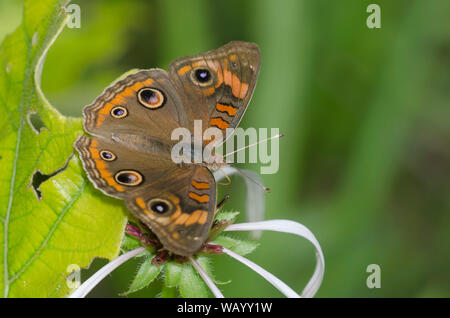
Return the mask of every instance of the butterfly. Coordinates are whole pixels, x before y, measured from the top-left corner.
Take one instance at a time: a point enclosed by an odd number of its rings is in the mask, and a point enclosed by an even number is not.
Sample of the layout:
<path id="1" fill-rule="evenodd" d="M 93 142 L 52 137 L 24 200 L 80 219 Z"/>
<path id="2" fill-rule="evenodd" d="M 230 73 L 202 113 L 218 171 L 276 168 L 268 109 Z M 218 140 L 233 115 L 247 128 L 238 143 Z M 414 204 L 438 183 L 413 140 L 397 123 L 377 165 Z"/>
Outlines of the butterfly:
<path id="1" fill-rule="evenodd" d="M 203 130 L 214 127 L 228 134 L 238 125 L 246 110 L 254 90 L 260 66 L 260 49 L 253 43 L 234 41 L 214 50 L 201 54 L 179 58 L 170 63 L 168 72 L 157 68 L 137 71 L 110 85 L 94 102 L 83 109 L 85 130 L 90 136 L 83 135 L 78 138 L 75 145 L 88 176 L 96 188 L 108 195 L 124 200 L 130 211 L 158 237 L 164 248 L 177 255 L 190 256 L 200 249 L 205 240 L 212 225 L 216 208 L 216 183 L 212 173 L 213 167 L 205 162 L 182 164 L 174 163 L 171 154 L 171 149 L 177 141 L 171 138 L 174 129 L 185 128 L 193 133 L 195 121 L 201 121 Z M 209 142 L 203 141 L 202 148 Z"/>

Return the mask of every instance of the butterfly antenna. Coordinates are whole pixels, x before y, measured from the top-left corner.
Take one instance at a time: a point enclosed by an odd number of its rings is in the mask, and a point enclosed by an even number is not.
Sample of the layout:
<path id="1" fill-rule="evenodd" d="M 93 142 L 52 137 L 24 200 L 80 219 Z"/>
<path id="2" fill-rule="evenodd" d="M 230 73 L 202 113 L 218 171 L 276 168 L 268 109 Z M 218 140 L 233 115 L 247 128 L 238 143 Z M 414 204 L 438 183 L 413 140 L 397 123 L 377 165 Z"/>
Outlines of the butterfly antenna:
<path id="1" fill-rule="evenodd" d="M 227 179 L 228 183 L 219 183 L 217 184 L 223 185 L 227 185 L 231 184 L 231 180 L 229 176 L 221 169 L 223 168 L 219 168 L 219 169 L 225 177 Z"/>
<path id="2" fill-rule="evenodd" d="M 245 173 L 240 169 L 234 166 L 235 169 L 244 177 L 251 181 L 257 185 L 266 192 L 269 193 L 271 192 L 271 189 L 264 186 L 259 182 L 255 180 Z"/>
<path id="3" fill-rule="evenodd" d="M 243 147 L 233 151 L 223 156 L 223 158 L 225 158 L 231 155 L 240 151 L 254 146 L 270 140 L 283 137 L 285 135 L 283 134 L 279 134 L 274 136 L 273 136 L 269 138 L 266 138 L 255 143 L 248 145 L 247 145 Z"/>
<path id="4" fill-rule="evenodd" d="M 257 142 L 238 149 L 227 154 L 223 156 L 224 158 L 240 151 L 251 147 L 262 143 L 270 140 L 283 137 L 285 135 L 282 133 L 277 135 L 276 135 L 269 138 L 266 138 Z M 249 176 L 240 169 L 234 166 L 234 167 L 241 175 L 254 183 L 264 190 L 265 192 L 269 193 L 271 192 L 270 188 L 265 187 L 260 183 Z M 226 175 L 227 179 L 229 179 L 228 175 L 227 177 Z"/>

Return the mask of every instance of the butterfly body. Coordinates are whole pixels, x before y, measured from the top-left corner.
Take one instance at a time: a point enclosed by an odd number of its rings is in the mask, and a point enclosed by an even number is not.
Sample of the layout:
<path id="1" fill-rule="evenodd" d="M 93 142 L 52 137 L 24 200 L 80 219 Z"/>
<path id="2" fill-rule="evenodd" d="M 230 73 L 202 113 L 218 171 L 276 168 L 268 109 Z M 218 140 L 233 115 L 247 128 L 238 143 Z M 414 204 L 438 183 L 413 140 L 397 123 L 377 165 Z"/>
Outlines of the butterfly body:
<path id="1" fill-rule="evenodd" d="M 212 172 L 223 165 L 216 161 L 197 157 L 212 140 L 187 145 L 192 151 L 190 164 L 173 162 L 172 149 L 178 141 L 171 138 L 173 130 L 183 128 L 194 133 L 196 121 L 201 121 L 203 130 L 213 127 L 221 131 L 226 139 L 231 128 L 235 128 L 244 114 L 256 83 L 260 62 L 259 49 L 255 44 L 244 42 L 232 42 L 216 50 L 193 56 L 176 59 L 169 65 L 169 72 L 159 69 L 140 70 L 111 85 L 91 104 L 84 108 L 84 129 L 90 136 L 80 136 L 75 144 L 89 178 L 96 187 L 108 195 L 123 199 L 130 211 L 155 233 L 165 248 L 178 255 L 189 256 L 196 252 L 205 241 L 212 223 L 216 206 L 216 185 Z"/>

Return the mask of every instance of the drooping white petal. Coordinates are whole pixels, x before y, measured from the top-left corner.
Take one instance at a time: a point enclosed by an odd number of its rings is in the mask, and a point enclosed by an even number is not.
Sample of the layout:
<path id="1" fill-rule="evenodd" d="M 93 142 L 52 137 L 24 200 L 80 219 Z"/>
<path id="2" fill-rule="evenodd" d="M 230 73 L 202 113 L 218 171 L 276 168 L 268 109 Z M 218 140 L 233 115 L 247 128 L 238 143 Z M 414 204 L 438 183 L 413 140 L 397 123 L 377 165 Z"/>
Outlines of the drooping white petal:
<path id="1" fill-rule="evenodd" d="M 122 264 L 133 257 L 145 251 L 145 247 L 140 247 L 119 256 L 115 259 L 104 266 L 93 275 L 75 290 L 70 296 L 70 298 L 83 298 L 102 280 L 115 269 Z"/>
<path id="2" fill-rule="evenodd" d="M 247 223 L 233 224 L 227 227 L 224 231 L 244 231 L 267 230 L 294 234 L 305 238 L 313 244 L 316 250 L 316 268 L 311 278 L 301 294 L 301 297 L 313 297 L 319 289 L 323 279 L 325 266 L 324 257 L 319 243 L 310 230 L 300 223 L 288 220 L 270 220 L 266 221 Z M 264 277 L 270 282 L 269 277 L 271 276 L 265 276 L 261 274 Z M 276 287 L 281 291 L 278 286 L 273 285 Z"/>
<path id="3" fill-rule="evenodd" d="M 244 179 L 246 187 L 246 218 L 248 222 L 255 222 L 264 220 L 265 204 L 265 192 L 263 188 L 263 182 L 260 176 L 256 173 L 252 171 L 243 169 L 239 170 L 232 166 L 228 166 L 214 172 L 214 175 L 216 182 L 220 181 L 225 178 L 225 174 L 229 176 L 235 174 L 240 175 Z M 261 235 L 261 231 L 252 231 L 251 236 L 255 239 L 259 239 Z"/>
<path id="4" fill-rule="evenodd" d="M 192 257 L 188 257 L 191 263 L 205 282 L 206 284 L 210 289 L 213 293 L 216 298 L 224 298 L 223 294 L 221 292 L 198 262 Z"/>
<path id="5" fill-rule="evenodd" d="M 241 262 L 259 274 L 286 296 L 290 298 L 298 298 L 300 297 L 296 292 L 283 282 L 272 274 L 253 262 L 229 250 L 224 247 L 223 249 L 224 253 L 225 253 Z"/>

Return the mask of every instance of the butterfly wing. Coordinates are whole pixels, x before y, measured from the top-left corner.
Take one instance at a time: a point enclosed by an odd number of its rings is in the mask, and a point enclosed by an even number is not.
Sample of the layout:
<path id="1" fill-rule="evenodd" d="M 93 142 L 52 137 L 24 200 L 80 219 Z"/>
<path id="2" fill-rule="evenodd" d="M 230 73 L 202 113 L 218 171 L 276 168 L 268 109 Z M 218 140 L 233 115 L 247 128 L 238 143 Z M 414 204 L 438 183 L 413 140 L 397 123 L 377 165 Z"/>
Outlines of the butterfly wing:
<path id="1" fill-rule="evenodd" d="M 216 202 L 216 183 L 211 173 L 207 168 L 197 165 L 186 165 L 182 167 L 173 163 L 164 151 L 144 152 L 125 147 L 123 144 L 102 138 L 81 136 L 77 141 L 75 145 L 81 156 L 86 171 L 90 179 L 98 189 L 109 195 L 124 199 L 129 209 L 146 225 L 156 234 L 164 246 L 169 250 L 179 255 L 191 255 L 198 250 L 206 238 L 213 220 Z"/>
<path id="2" fill-rule="evenodd" d="M 142 189 L 126 200 L 127 207 L 157 235 L 163 246 L 178 255 L 189 256 L 196 252 L 206 239 L 213 221 L 216 204 L 216 184 L 213 176 L 207 168 L 200 166 L 190 166 L 190 168 L 182 170 L 174 170 L 173 177 L 169 175 L 155 182 L 152 186 Z"/>
<path id="3" fill-rule="evenodd" d="M 254 90 L 260 66 L 260 52 L 257 44 L 245 42 L 231 42 L 218 49 L 194 56 L 183 57 L 175 60 L 169 65 L 169 72 L 170 78 L 178 92 L 184 102 L 185 110 L 191 129 L 195 119 L 202 120 L 203 128 L 216 127 L 224 132 L 228 128 L 235 128 L 239 123 L 246 109 Z"/>
<path id="4" fill-rule="evenodd" d="M 216 204 L 216 184 L 210 171 L 202 165 L 179 166 L 173 162 L 170 155 L 172 146 L 171 136 L 174 129 L 184 126 L 194 133 L 194 120 L 199 119 L 203 121 L 203 128 L 216 127 L 223 130 L 237 126 L 245 111 L 254 89 L 260 64 L 259 49 L 254 43 L 232 42 L 219 49 L 195 56 L 178 59 L 171 63 L 168 73 L 159 69 L 141 70 L 118 81 L 108 88 L 90 105 L 84 108 L 85 130 L 94 137 L 81 136 L 75 144 L 90 179 L 98 189 L 109 195 L 124 199 L 129 209 L 155 233 L 166 248 L 177 254 L 188 256 L 194 254 L 205 240 L 212 223 Z"/>
<path id="5" fill-rule="evenodd" d="M 83 109 L 85 119 L 84 128 L 90 135 L 112 138 L 114 134 L 125 134 L 131 136 L 144 136 L 161 142 L 170 143 L 173 129 L 188 126 L 188 120 L 183 106 L 179 96 L 169 79 L 167 71 L 159 69 L 151 69 L 138 71 L 118 81 L 106 89 L 94 102 Z M 146 97 L 151 101 L 158 101 L 162 103 L 146 103 Z"/>
<path id="6" fill-rule="evenodd" d="M 143 187 L 151 184 L 178 169 L 178 166 L 172 162 L 163 145 L 155 144 L 154 147 L 148 146 L 148 151 L 137 150 L 127 146 L 123 143 L 117 142 L 111 139 L 95 137 L 91 138 L 84 136 L 80 136 L 74 145 L 80 155 L 85 169 L 90 179 L 97 188 L 108 195 L 123 199 L 127 198 L 134 192 Z"/>

